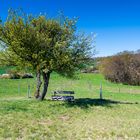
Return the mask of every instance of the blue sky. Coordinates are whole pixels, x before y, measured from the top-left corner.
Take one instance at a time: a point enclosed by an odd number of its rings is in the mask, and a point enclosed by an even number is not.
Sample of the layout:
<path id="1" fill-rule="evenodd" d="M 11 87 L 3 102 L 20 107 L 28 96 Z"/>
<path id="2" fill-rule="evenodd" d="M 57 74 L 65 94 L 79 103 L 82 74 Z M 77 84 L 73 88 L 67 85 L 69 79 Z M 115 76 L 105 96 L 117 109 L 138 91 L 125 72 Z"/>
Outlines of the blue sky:
<path id="1" fill-rule="evenodd" d="M 42 13 L 46 13 L 50 16 L 56 16 L 58 12 L 59 11 L 63 11 L 66 16 L 71 17 L 75 17 L 73 16 L 79 17 L 79 20 L 77 24 L 78 30 L 85 32 L 90 34 L 91 32 L 96 33 L 97 33 L 96 44 L 96 49 L 98 53 L 96 56 L 103 56 L 112 55 L 118 52 L 125 50 L 135 50 L 140 49 L 140 1 L 138 0 L 0 0 L 0 16 L 4 21 L 6 18 L 8 9 L 11 8 L 21 8 L 27 13 L 39 14 L 40 12 Z"/>

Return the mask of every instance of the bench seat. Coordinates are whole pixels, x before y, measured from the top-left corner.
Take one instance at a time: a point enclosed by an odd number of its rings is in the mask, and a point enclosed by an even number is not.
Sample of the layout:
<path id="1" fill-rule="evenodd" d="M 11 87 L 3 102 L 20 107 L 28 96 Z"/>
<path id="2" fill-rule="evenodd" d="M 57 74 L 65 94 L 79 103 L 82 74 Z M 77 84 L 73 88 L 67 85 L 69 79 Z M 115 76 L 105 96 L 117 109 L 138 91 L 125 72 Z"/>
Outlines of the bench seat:
<path id="1" fill-rule="evenodd" d="M 74 96 L 71 96 L 71 94 L 74 94 L 74 91 L 54 91 L 53 94 L 55 95 L 52 95 L 52 100 L 56 100 L 67 101 L 74 101 Z M 60 95 L 59 96 L 59 94 L 60 94 Z"/>

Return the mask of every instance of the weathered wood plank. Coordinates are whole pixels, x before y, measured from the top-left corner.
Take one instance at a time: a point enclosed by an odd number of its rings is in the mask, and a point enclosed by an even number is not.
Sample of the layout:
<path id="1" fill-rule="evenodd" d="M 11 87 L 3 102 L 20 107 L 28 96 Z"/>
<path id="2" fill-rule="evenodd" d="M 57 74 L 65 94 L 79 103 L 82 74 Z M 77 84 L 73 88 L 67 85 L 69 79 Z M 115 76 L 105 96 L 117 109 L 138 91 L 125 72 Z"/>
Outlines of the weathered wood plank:
<path id="1" fill-rule="evenodd" d="M 74 91 L 54 91 L 54 94 L 74 94 Z"/>
<path id="2" fill-rule="evenodd" d="M 73 101 L 74 100 L 74 96 L 52 96 L 52 100 L 56 100 L 69 101 Z"/>

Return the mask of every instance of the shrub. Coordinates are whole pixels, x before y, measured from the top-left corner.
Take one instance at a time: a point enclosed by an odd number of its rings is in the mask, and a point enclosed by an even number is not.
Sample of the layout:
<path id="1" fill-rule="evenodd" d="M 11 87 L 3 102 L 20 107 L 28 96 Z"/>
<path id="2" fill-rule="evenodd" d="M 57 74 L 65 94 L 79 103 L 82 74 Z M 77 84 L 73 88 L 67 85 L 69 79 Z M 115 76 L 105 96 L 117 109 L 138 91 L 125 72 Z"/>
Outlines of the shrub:
<path id="1" fill-rule="evenodd" d="M 20 75 L 18 71 L 16 70 L 8 70 L 7 73 L 10 74 L 10 79 L 20 79 Z"/>
<path id="2" fill-rule="evenodd" d="M 100 69 L 101 73 L 103 73 L 106 79 L 111 80 L 109 81 L 120 83 L 134 85 L 140 85 L 140 54 L 126 53 L 121 53 L 121 54 L 114 56 L 105 58 L 101 63 Z"/>
<path id="3" fill-rule="evenodd" d="M 33 75 L 29 73 L 26 73 L 22 75 L 21 76 L 22 79 L 29 78 L 33 78 Z"/>
<path id="4" fill-rule="evenodd" d="M 0 79 L 10 79 L 11 75 L 10 77 L 10 74 L 2 74 L 1 76 L 0 74 Z"/>

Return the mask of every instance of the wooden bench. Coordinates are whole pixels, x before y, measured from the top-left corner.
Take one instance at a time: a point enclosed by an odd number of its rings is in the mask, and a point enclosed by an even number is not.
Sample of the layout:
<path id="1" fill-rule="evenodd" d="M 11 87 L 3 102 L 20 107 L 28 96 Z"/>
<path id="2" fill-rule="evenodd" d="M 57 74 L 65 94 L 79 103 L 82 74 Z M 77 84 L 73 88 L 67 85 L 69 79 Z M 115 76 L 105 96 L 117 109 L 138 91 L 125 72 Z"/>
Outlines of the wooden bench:
<path id="1" fill-rule="evenodd" d="M 53 94 L 55 95 L 52 95 L 52 100 L 56 100 L 69 101 L 74 101 L 74 96 L 71 95 L 76 93 L 73 92 L 75 91 L 54 91 Z M 60 94 L 61 94 L 61 95 L 60 96 Z"/>

